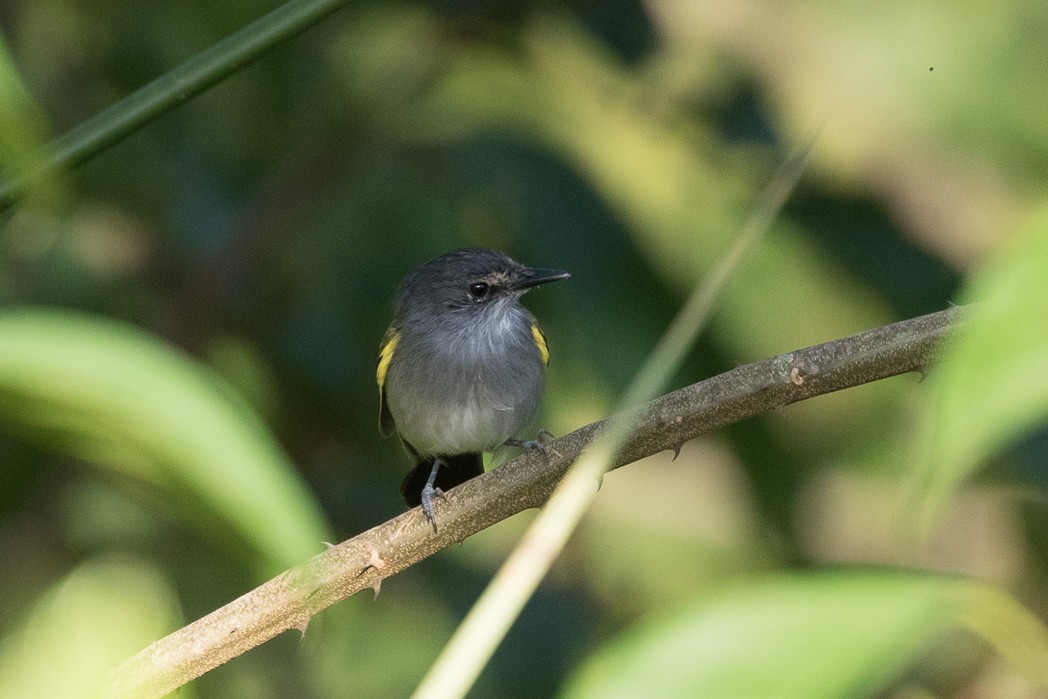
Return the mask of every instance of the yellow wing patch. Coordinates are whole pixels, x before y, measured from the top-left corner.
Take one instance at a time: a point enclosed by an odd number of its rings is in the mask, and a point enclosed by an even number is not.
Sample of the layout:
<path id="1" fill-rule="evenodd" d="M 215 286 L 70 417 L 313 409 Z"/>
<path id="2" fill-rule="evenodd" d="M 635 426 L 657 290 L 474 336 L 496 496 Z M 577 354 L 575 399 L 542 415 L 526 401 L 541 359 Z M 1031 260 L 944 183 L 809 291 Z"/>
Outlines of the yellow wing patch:
<path id="1" fill-rule="evenodd" d="M 531 325 L 531 330 L 534 341 L 540 353 L 541 358 L 544 365 L 548 365 L 550 355 L 547 340 L 540 326 L 535 321 Z"/>
<path id="2" fill-rule="evenodd" d="M 399 331 L 391 327 L 384 336 L 380 347 L 376 373 L 377 383 L 381 390 L 384 385 L 390 363 L 399 340 Z"/>

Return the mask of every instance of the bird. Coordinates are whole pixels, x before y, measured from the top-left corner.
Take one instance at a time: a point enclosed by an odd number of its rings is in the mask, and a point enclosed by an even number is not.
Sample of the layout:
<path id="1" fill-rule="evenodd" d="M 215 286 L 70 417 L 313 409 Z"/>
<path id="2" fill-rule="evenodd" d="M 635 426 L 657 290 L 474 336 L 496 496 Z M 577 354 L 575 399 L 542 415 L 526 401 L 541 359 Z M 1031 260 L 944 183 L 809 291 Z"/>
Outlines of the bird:
<path id="1" fill-rule="evenodd" d="M 482 454 L 507 447 L 544 448 L 541 439 L 521 440 L 541 402 L 545 386 L 545 370 L 549 360 L 549 342 L 534 316 L 520 302 L 522 295 L 533 287 L 571 277 L 563 270 L 527 267 L 501 252 L 484 248 L 465 248 L 446 253 L 418 267 L 403 280 L 395 297 L 392 321 L 380 344 L 376 374 L 379 391 L 379 431 L 385 438 L 396 434 L 415 465 L 401 483 L 401 492 L 408 507 L 420 505 L 435 531 L 437 527 L 435 497 L 484 472 Z"/>

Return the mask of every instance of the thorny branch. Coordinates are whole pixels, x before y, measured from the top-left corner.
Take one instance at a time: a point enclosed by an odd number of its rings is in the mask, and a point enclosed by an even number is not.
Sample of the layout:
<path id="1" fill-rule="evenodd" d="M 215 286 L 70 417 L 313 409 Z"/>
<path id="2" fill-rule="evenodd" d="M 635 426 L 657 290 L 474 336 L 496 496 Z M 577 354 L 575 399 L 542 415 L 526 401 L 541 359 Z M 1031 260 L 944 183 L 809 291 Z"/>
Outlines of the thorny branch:
<path id="1" fill-rule="evenodd" d="M 435 532 L 417 507 L 323 552 L 199 620 L 152 644 L 113 671 L 111 694 L 122 697 L 159 697 L 288 629 L 305 629 L 314 614 L 366 588 L 378 589 L 382 581 L 446 547 L 523 510 L 542 505 L 568 467 L 615 415 L 549 442 L 545 453 L 530 452 L 451 491 L 439 506 L 440 531 Z M 630 413 L 636 424 L 614 463 L 616 468 L 667 449 L 676 451 L 684 442 L 737 421 L 805 399 L 913 371 L 924 371 L 934 360 L 939 341 L 959 322 L 964 308 L 955 308 L 877 328 L 744 366 L 667 394 Z"/>

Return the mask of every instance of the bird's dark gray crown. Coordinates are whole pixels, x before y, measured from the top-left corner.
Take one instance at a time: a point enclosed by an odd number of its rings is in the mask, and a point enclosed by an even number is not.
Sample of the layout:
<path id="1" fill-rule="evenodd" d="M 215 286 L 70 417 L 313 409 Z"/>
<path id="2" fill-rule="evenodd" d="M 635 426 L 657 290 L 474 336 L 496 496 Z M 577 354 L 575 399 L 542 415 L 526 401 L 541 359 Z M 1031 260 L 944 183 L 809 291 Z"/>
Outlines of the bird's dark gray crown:
<path id="1" fill-rule="evenodd" d="M 501 294 L 502 289 L 521 279 L 527 274 L 528 268 L 501 252 L 484 248 L 464 248 L 447 253 L 419 267 L 404 280 L 398 292 L 395 312 L 399 316 L 412 311 L 424 309 L 435 311 L 466 307 L 485 300 L 472 297 L 469 292 L 470 285 L 480 283 L 492 285 L 492 298 Z"/>

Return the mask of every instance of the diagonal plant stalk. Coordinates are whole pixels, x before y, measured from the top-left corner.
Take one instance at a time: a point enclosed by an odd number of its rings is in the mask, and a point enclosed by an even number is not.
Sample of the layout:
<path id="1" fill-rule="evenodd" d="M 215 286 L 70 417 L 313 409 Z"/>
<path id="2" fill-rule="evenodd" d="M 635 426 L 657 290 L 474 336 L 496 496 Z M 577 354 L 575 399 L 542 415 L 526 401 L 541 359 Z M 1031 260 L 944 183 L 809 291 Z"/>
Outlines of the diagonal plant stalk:
<path id="1" fill-rule="evenodd" d="M 414 699 L 456 699 L 464 697 L 562 550 L 595 497 L 601 477 L 609 470 L 641 414 L 642 404 L 655 397 L 679 366 L 709 318 L 716 301 L 735 270 L 764 235 L 801 176 L 817 137 L 811 136 L 805 145 L 784 161 L 757 202 L 736 241 L 704 280 L 698 284 L 623 396 L 616 410 L 619 414 L 582 457 L 569 469 L 545 506 L 460 625 L 413 695 Z"/>
<path id="2" fill-rule="evenodd" d="M 11 180 L 0 185 L 0 211 L 7 209 L 21 197 L 32 182 L 61 170 L 68 169 L 84 162 L 140 129 L 163 114 L 194 97 L 255 60 L 273 47 L 312 26 L 346 4 L 349 0 L 291 0 L 208 48 L 47 144 L 37 158 Z"/>
<path id="3" fill-rule="evenodd" d="M 379 587 L 381 581 L 475 533 L 524 510 L 543 505 L 572 463 L 617 416 L 581 428 L 549 443 L 550 458 L 529 452 L 450 491 L 441 505 L 441 526 L 437 534 L 417 507 L 336 546 L 147 647 L 117 668 L 111 676 L 111 696 L 139 699 L 163 696 L 210 670 L 289 629 L 305 630 L 312 616 L 362 590 Z M 614 469 L 665 450 L 674 450 L 692 438 L 788 404 L 908 372 L 925 371 L 934 361 L 941 341 L 963 317 L 964 308 L 955 308 L 889 325 L 740 367 L 661 397 L 635 411 L 630 433 L 611 464 Z"/>

